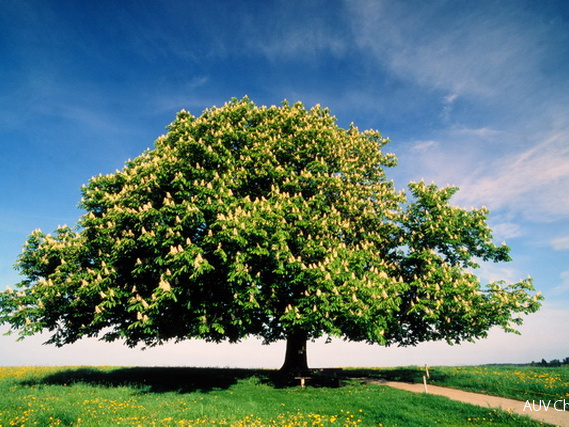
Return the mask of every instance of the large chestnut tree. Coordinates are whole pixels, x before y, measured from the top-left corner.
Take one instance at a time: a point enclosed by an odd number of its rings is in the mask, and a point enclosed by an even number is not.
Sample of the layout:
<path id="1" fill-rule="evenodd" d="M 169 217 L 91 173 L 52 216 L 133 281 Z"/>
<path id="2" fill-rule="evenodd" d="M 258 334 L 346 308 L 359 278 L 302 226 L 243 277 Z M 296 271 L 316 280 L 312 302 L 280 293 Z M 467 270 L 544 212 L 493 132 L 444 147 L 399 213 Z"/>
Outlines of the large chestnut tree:
<path id="1" fill-rule="evenodd" d="M 535 312 L 541 305 L 529 279 L 511 284 L 496 282 L 483 285 L 476 275 L 477 261 L 509 261 L 508 247 L 494 245 L 485 208 L 466 210 L 449 204 L 455 188 L 411 182 L 408 193 L 396 190 L 384 170 L 397 164 L 395 157 L 382 151 L 387 141 L 375 130 L 360 131 L 354 126 L 342 129 L 328 110 L 317 106 L 308 110 L 301 104 L 259 107 L 247 98 L 207 110 L 198 118 L 183 110 L 154 146 L 113 174 L 95 176 L 82 190 L 81 206 L 85 212 L 75 227 L 61 227 L 51 234 L 33 231 L 16 265 L 24 277 L 16 288 L 0 292 L 0 320 L 24 336 L 47 330 L 53 333 L 47 342 L 60 346 L 87 337 L 99 337 L 106 341 L 123 340 L 128 346 L 153 345 L 192 338 L 236 342 L 248 336 L 262 337 L 265 343 L 287 340 L 283 371 L 307 370 L 306 341 L 326 336 L 386 345 L 412 345 L 429 340 L 446 340 L 453 343 L 484 337 L 493 325 L 512 331 L 521 321 L 517 314 Z"/>

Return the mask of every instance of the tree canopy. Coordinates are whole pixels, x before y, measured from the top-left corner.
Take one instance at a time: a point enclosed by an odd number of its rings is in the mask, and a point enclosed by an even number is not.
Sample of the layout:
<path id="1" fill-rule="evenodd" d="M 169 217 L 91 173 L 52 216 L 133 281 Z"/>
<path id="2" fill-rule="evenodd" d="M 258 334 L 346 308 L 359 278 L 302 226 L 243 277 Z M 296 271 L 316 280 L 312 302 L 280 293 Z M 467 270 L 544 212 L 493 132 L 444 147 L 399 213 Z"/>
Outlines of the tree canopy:
<path id="1" fill-rule="evenodd" d="M 387 140 L 374 130 L 359 131 L 358 127 L 341 128 L 328 110 L 317 106 L 308 110 L 300 103 L 260 108 L 246 98 L 204 111 L 198 118 L 183 110 L 150 149 L 114 173 L 93 177 L 83 189 L 80 205 L 85 212 L 74 227 L 62 226 L 49 235 L 37 230 L 31 234 L 16 265 L 24 278 L 16 287 L 0 293 L 0 323 L 8 323 L 23 336 L 46 330 L 53 332 L 48 342 L 60 346 L 87 336 L 98 336 L 107 341 L 123 339 L 128 346 L 157 344 L 191 338 L 236 342 L 249 335 L 262 337 L 266 343 L 289 339 L 291 358 L 305 350 L 305 340 L 326 336 L 386 345 L 411 345 L 430 340 L 446 340 L 453 343 L 484 337 L 493 325 L 512 332 L 521 321 L 517 314 L 537 311 L 542 297 L 535 293 L 530 278 L 510 285 L 500 281 L 483 286 L 475 274 L 479 261 L 509 261 L 509 247 L 494 245 L 486 208 L 466 210 L 449 204 L 456 188 L 418 182 L 409 184 L 409 194 L 396 190 L 384 170 L 396 165 L 396 156 L 382 152 Z"/>

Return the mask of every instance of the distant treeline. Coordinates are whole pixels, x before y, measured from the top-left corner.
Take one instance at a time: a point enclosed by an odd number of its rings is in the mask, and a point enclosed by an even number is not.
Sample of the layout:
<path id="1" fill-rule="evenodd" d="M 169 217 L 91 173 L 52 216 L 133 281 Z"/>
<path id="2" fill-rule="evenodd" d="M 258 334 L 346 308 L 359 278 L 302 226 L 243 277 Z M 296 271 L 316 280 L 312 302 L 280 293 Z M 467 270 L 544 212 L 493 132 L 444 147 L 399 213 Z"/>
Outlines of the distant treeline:
<path id="1" fill-rule="evenodd" d="M 548 361 L 547 362 L 544 358 L 539 362 L 532 361 L 530 364 L 532 366 L 553 367 L 564 366 L 569 365 L 569 357 L 567 357 L 562 360 L 556 359 L 555 359 Z"/>

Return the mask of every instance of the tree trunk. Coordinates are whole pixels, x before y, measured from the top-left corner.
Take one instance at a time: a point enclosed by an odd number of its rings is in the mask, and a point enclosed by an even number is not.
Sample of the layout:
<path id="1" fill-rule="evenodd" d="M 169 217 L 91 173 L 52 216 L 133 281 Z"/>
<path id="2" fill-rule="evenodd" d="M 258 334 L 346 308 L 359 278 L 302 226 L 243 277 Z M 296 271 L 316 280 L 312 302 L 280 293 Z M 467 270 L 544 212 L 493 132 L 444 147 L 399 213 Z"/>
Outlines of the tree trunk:
<path id="1" fill-rule="evenodd" d="M 310 372 L 308 367 L 307 358 L 307 334 L 303 331 L 293 331 L 287 335 L 287 341 L 285 359 L 280 371 L 282 374 L 304 376 Z"/>

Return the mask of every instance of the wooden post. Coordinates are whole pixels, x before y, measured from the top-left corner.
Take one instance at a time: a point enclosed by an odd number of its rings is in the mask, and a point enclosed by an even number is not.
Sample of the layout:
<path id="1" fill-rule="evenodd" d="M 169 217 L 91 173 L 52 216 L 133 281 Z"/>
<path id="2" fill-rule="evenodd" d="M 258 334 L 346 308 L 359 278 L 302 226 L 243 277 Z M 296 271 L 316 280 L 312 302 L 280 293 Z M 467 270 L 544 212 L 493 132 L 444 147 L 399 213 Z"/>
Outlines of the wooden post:
<path id="1" fill-rule="evenodd" d="M 303 390 L 305 387 L 305 382 L 306 380 L 312 378 L 310 377 L 296 377 L 294 378 L 300 380 L 300 385 Z"/>
<path id="2" fill-rule="evenodd" d="M 430 378 L 429 372 L 427 364 L 425 364 L 425 375 L 423 376 L 424 392 L 427 393 L 428 393 L 427 384 L 427 378 Z"/>

